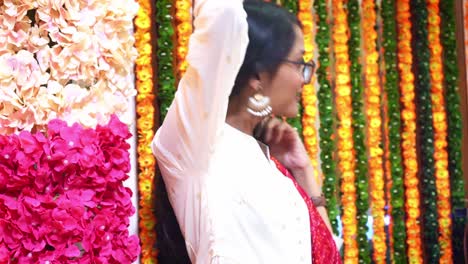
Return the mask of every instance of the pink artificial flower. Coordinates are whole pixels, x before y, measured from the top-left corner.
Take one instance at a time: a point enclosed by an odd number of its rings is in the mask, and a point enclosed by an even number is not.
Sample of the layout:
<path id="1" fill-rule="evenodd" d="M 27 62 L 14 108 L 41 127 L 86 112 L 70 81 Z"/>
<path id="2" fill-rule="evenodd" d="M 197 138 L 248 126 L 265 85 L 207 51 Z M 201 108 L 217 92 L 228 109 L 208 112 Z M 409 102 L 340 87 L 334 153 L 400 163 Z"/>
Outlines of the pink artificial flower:
<path id="1" fill-rule="evenodd" d="M 113 130 L 110 124 L 93 129 L 86 129 L 79 125 L 68 126 L 65 122 L 57 120 L 49 122 L 47 135 L 23 132 L 18 135 L 0 136 L 0 162 L 0 178 L 0 183 L 4 182 L 7 188 L 0 188 L 0 258 L 14 258 L 23 263 L 102 263 L 130 263 L 136 259 L 139 251 L 138 239 L 128 235 L 129 217 L 136 211 L 131 202 L 131 191 L 122 184 L 127 175 L 130 164 L 128 156 L 128 145 L 125 141 L 126 133 L 122 128 L 129 129 L 115 117 L 113 126 L 118 128 Z"/>
<path id="2" fill-rule="evenodd" d="M 79 257 L 81 253 L 79 248 L 75 245 L 69 245 L 64 251 L 64 255 L 69 258 Z"/>
<path id="3" fill-rule="evenodd" d="M 10 259 L 9 253 L 9 249 L 7 247 L 2 241 L 0 238 L 0 263 L 8 263 L 8 262 Z M 2 223 L 0 221 L 0 231 L 2 231 L 2 226 L 1 228 Z"/>
<path id="4" fill-rule="evenodd" d="M 30 238 L 26 238 L 21 241 L 21 242 L 25 249 L 31 252 L 37 252 L 42 251 L 45 247 L 46 244 L 44 240 L 36 241 Z"/>
<path id="5" fill-rule="evenodd" d="M 112 115 L 108 126 L 109 127 L 111 128 L 111 132 L 115 135 L 120 137 L 124 139 L 129 139 L 131 136 L 131 134 L 128 126 L 120 121 L 116 115 Z"/>
<path id="6" fill-rule="evenodd" d="M 67 126 L 67 124 L 65 121 L 58 119 L 53 119 L 48 123 L 47 130 L 47 134 L 49 139 L 52 140 L 57 136 L 60 134 L 60 129 L 63 127 Z"/>

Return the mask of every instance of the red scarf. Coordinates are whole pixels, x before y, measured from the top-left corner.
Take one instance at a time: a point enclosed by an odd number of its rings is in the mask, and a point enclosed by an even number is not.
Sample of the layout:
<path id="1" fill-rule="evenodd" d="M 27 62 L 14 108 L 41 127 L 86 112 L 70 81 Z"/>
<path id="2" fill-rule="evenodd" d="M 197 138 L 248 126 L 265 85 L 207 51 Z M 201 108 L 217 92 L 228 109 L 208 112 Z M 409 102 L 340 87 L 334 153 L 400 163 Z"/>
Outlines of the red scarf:
<path id="1" fill-rule="evenodd" d="M 342 263 L 340 254 L 337 248 L 331 233 L 324 222 L 310 198 L 297 182 L 288 170 L 280 163 L 276 159 L 272 158 L 280 172 L 282 172 L 286 177 L 290 178 L 306 203 L 309 211 L 310 220 L 310 224 L 312 247 L 312 264 L 340 264 Z"/>

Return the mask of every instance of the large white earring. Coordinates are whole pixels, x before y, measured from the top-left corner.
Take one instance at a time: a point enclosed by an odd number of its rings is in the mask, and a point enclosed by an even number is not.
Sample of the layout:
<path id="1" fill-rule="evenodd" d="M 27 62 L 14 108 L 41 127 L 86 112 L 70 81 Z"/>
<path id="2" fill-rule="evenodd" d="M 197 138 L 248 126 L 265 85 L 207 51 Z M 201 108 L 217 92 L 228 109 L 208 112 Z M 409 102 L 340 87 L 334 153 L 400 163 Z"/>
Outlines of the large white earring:
<path id="1" fill-rule="evenodd" d="M 247 111 L 251 114 L 257 117 L 265 117 L 271 114 L 272 113 L 272 109 L 270 105 L 270 98 L 259 93 L 257 93 L 250 97 L 249 97 L 247 105 Z"/>

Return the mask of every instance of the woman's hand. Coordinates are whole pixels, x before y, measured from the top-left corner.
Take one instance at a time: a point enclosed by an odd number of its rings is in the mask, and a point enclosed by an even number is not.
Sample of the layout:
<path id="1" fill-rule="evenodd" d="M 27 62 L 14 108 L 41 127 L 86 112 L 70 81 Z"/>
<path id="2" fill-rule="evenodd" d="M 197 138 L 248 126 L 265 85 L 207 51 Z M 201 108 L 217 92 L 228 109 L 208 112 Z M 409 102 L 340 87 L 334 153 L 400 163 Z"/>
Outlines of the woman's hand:
<path id="1" fill-rule="evenodd" d="M 316 181 L 313 169 L 306 150 L 300 136 L 294 128 L 286 122 L 276 118 L 270 118 L 263 121 L 256 129 L 254 133 L 258 139 L 269 146 L 270 150 L 270 154 L 274 157 L 289 170 L 304 190 L 311 196 L 319 196 L 322 194 L 320 184 Z"/>
<path id="2" fill-rule="evenodd" d="M 269 146 L 271 155 L 284 165 L 288 170 L 294 171 L 307 168 L 310 164 L 308 155 L 299 135 L 295 129 L 290 125 L 288 123 L 277 118 L 268 118 L 261 122 L 255 133 L 261 141 Z"/>

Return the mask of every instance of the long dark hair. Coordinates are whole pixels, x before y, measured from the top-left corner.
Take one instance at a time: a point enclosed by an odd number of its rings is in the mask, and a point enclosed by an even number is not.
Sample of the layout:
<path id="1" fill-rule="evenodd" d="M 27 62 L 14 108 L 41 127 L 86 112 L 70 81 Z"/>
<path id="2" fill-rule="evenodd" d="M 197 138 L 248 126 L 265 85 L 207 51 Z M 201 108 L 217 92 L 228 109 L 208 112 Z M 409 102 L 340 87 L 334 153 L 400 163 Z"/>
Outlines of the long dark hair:
<path id="1" fill-rule="evenodd" d="M 261 72 L 267 72 L 274 74 L 279 66 L 282 59 L 285 59 L 291 50 L 295 39 L 295 34 L 294 27 L 297 26 L 301 27 L 300 23 L 296 17 L 284 9 L 274 4 L 257 0 L 244 0 L 244 8 L 247 14 L 249 43 L 247 49 L 244 61 L 236 78 L 231 96 L 237 96 L 246 85 L 249 79 L 256 76 Z M 156 208 L 155 212 L 157 220 L 156 230 L 157 236 L 156 246 L 158 250 L 158 260 L 160 264 L 191 264 L 186 249 L 184 239 L 182 235 L 173 210 L 169 202 L 164 182 L 158 170 L 158 174 L 155 181 L 156 189 Z"/>

